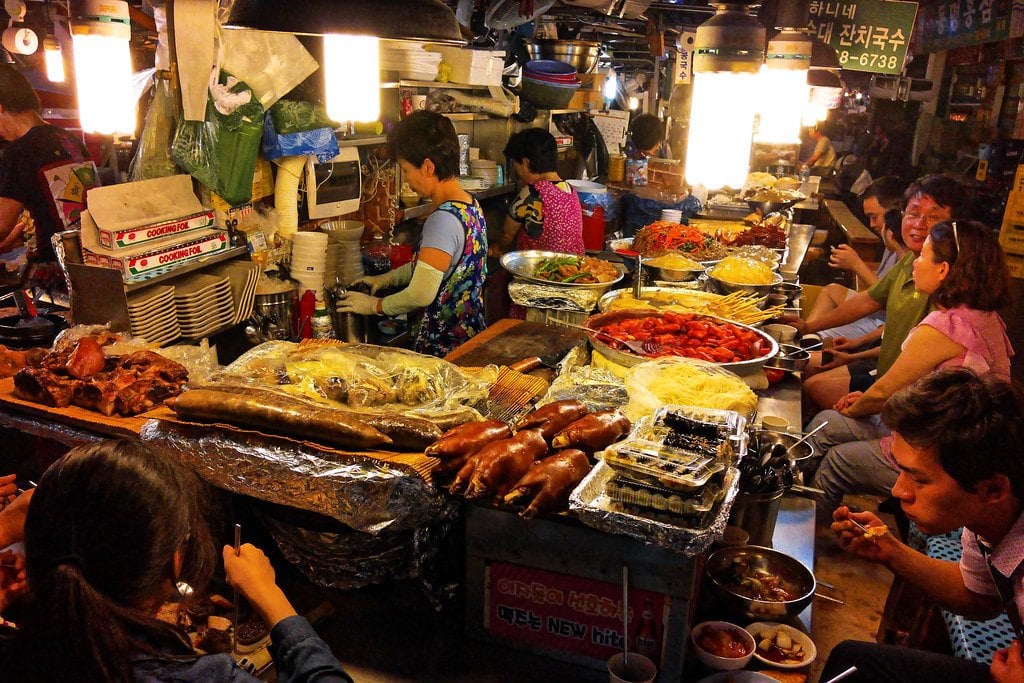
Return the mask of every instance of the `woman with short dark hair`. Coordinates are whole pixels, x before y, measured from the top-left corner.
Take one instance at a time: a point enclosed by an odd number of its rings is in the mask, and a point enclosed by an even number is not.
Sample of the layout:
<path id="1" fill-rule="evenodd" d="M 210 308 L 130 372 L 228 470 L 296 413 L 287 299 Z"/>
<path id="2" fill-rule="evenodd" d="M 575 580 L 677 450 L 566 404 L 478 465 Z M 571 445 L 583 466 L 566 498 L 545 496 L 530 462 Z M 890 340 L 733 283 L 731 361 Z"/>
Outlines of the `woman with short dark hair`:
<path id="1" fill-rule="evenodd" d="M 441 358 L 487 327 L 484 312 L 484 287 L 486 276 L 487 237 L 486 223 L 480 204 L 458 184 L 459 142 L 453 123 L 446 117 L 433 111 L 420 110 L 402 120 L 389 135 L 388 144 L 401 169 L 403 178 L 420 196 L 430 198 L 435 208 L 426 219 L 413 261 L 387 273 L 358 278 L 351 285 L 364 284 L 370 286 L 370 294 L 350 290 L 339 298 L 337 311 L 369 315 L 395 315 L 423 310 L 419 316 L 413 318 L 413 351 Z M 387 296 L 373 296 L 386 288 L 402 288 Z"/>
<path id="2" fill-rule="evenodd" d="M 204 592 L 217 560 L 205 515 L 207 511 L 204 487 L 198 476 L 184 465 L 135 441 L 121 440 L 75 448 L 45 472 L 31 498 L 24 530 L 27 575 L 31 591 L 20 617 L 18 632 L 1 646 L 4 681 L 104 681 L 257 681 L 254 677 L 237 667 L 229 654 L 199 655 L 179 627 L 157 619 L 158 610 L 176 594 L 179 581 L 191 585 L 198 596 Z M 228 582 L 245 596 L 271 629 L 271 646 L 280 680 L 352 681 L 325 644 L 296 612 L 274 580 L 274 570 L 261 550 L 245 543 L 237 556 L 232 546 L 224 546 L 223 556 Z"/>
<path id="3" fill-rule="evenodd" d="M 1009 273 L 996 234 L 977 221 L 953 221 L 934 224 L 913 267 L 913 281 L 917 293 L 929 296 L 934 309 L 909 333 L 894 364 L 864 392 L 852 392 L 843 397 L 832 410 L 819 413 L 807 427 L 812 428 L 827 420 L 829 424 L 823 437 L 815 436 L 816 445 L 829 448 L 813 484 L 826 492 L 826 505 L 839 504 L 843 492 L 887 493 L 898 475 L 889 459 L 891 438 L 876 417 L 886 400 L 897 391 L 936 370 L 961 367 L 1008 381 L 1013 352 L 998 310 L 1009 300 Z"/>

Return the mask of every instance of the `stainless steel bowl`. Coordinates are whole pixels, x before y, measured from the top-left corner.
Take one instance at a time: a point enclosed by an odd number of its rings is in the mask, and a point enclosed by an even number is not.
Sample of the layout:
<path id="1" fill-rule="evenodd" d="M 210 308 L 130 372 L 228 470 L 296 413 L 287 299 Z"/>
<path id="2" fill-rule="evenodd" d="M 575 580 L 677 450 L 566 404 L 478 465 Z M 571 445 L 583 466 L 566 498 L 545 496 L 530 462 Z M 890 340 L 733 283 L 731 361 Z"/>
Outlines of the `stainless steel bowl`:
<path id="1" fill-rule="evenodd" d="M 732 611 L 751 619 L 777 621 L 784 617 L 796 617 L 812 602 L 816 586 L 814 575 L 795 558 L 770 548 L 758 546 L 735 546 L 720 549 L 709 556 L 705 566 L 708 586 L 716 605 L 723 605 Z M 741 570 L 744 574 L 759 568 L 780 579 L 791 588 L 797 597 L 787 601 L 767 601 L 748 596 L 738 591 L 729 579 L 730 574 Z M 744 565 L 748 569 L 740 569 Z"/>
<path id="2" fill-rule="evenodd" d="M 778 354 L 766 362 L 765 366 L 790 371 L 802 371 L 810 361 L 810 353 L 798 346 L 791 344 L 780 344 L 780 349 Z"/>
<path id="3" fill-rule="evenodd" d="M 802 290 L 802 286 L 796 283 L 782 282 L 772 287 L 771 292 L 774 294 L 784 294 L 788 302 L 793 302 L 801 296 Z"/>
<path id="4" fill-rule="evenodd" d="M 541 262 L 546 259 L 575 255 L 554 252 L 534 250 L 508 252 L 500 260 L 501 265 L 514 276 L 533 283 L 559 287 L 597 290 L 604 292 L 623 279 L 624 275 L 620 270 L 618 277 L 608 282 L 590 284 L 580 283 L 559 283 L 535 277 L 534 273 Z"/>
<path id="5" fill-rule="evenodd" d="M 795 205 L 800 200 L 778 201 L 763 201 L 745 200 L 752 211 L 760 211 L 761 215 L 764 216 L 786 210 Z"/>
<path id="6" fill-rule="evenodd" d="M 592 72 L 598 63 L 600 42 L 550 39 L 538 39 L 527 45 L 531 59 L 550 59 L 567 63 L 575 67 L 577 72 L 583 74 Z"/>
<path id="7" fill-rule="evenodd" d="M 702 264 L 698 268 L 690 269 L 677 269 L 654 266 L 644 262 L 642 268 L 650 272 L 654 280 L 658 280 L 672 282 L 685 282 L 694 280 L 698 278 L 705 268 Z"/>
<path id="8" fill-rule="evenodd" d="M 804 436 L 799 433 L 780 432 L 764 429 L 754 429 L 749 431 L 750 437 L 750 446 L 752 450 L 765 444 L 779 444 L 787 448 L 792 446 Z M 810 439 L 799 444 L 789 452 L 789 456 L 798 463 L 813 457 L 816 453 Z"/>
<path id="9" fill-rule="evenodd" d="M 717 322 L 730 323 L 754 332 L 763 340 L 764 346 L 768 351 L 763 357 L 732 363 L 714 363 L 712 364 L 740 375 L 747 375 L 761 369 L 767 361 L 778 353 L 778 343 L 771 337 L 762 331 L 755 328 L 712 316 L 701 316 Z M 627 350 L 620 350 L 610 347 L 600 335 L 588 332 L 588 338 L 593 347 L 610 360 L 626 367 L 632 367 L 651 358 L 634 354 Z M 656 311 L 641 309 L 624 309 L 591 315 L 583 325 L 588 328 L 595 329 L 630 318 L 656 316 L 661 315 Z"/>
<path id="10" fill-rule="evenodd" d="M 705 273 L 708 279 L 713 282 L 718 289 L 723 294 L 730 294 L 736 292 L 742 292 L 755 294 L 761 297 L 766 297 L 772 290 L 777 285 L 783 282 L 783 278 L 781 274 L 773 272 L 773 280 L 771 283 L 760 285 L 735 283 L 723 280 L 717 277 L 712 274 L 713 266 L 706 269 Z"/>

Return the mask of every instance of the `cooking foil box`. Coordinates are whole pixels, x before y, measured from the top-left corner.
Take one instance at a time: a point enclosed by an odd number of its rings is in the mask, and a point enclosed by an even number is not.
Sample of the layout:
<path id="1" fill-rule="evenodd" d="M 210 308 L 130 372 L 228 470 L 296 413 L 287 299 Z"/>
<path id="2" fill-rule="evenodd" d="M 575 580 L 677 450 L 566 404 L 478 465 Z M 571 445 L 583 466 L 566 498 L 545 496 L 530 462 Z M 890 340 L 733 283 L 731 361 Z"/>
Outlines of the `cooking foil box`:
<path id="1" fill-rule="evenodd" d="M 731 467 L 726 479 L 724 494 L 709 524 L 702 528 L 690 528 L 618 510 L 605 492 L 606 484 L 616 475 L 609 466 L 601 460 L 569 496 L 570 509 L 586 525 L 604 532 L 624 535 L 688 556 L 694 556 L 706 551 L 713 542 L 721 538 L 728 520 L 731 508 L 739 489 L 738 471 Z"/>
<path id="2" fill-rule="evenodd" d="M 231 492 L 329 517 L 357 531 L 373 535 L 423 527 L 447 518 L 453 503 L 419 475 L 378 460 L 333 458 L 331 452 L 308 443 L 270 437 L 257 432 L 228 430 L 161 420 L 149 420 L 143 427 L 140 435 L 143 441 L 172 455 L 189 465 L 209 483 Z"/>

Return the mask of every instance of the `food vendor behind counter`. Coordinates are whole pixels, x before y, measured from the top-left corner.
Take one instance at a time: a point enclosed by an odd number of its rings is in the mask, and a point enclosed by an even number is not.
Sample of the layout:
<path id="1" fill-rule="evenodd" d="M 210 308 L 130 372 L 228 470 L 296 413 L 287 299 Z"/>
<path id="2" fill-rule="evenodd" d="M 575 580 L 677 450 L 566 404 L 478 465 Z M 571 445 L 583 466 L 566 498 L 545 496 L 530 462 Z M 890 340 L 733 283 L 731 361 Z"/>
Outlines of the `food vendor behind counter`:
<path id="1" fill-rule="evenodd" d="M 371 294 L 349 291 L 339 299 L 337 311 L 368 315 L 396 315 L 422 309 L 422 315 L 413 325 L 413 351 L 443 357 L 486 327 L 483 291 L 486 274 L 487 237 L 485 219 L 478 203 L 458 183 L 459 143 L 454 126 L 448 118 L 432 111 L 420 110 L 402 120 L 389 135 L 388 143 L 401 168 L 404 180 L 421 196 L 430 197 L 435 208 L 425 221 L 421 238 L 412 262 L 385 274 L 363 277 L 351 283 L 370 285 Z M 385 287 L 405 287 L 398 292 L 382 298 L 373 295 Z"/>

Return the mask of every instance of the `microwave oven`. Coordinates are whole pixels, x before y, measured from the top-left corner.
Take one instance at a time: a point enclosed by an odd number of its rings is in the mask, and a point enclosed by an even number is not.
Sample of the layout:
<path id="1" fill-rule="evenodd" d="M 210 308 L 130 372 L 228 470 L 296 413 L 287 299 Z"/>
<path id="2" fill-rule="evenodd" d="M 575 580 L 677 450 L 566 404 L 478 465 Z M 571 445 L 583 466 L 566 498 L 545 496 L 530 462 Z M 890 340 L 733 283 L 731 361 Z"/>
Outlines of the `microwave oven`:
<path id="1" fill-rule="evenodd" d="M 335 217 L 357 211 L 359 207 L 362 188 L 362 177 L 358 149 L 354 147 L 340 148 L 340 154 L 325 162 L 319 162 L 315 156 L 307 156 L 303 177 L 304 185 L 305 211 L 309 219 L 319 219 Z"/>

